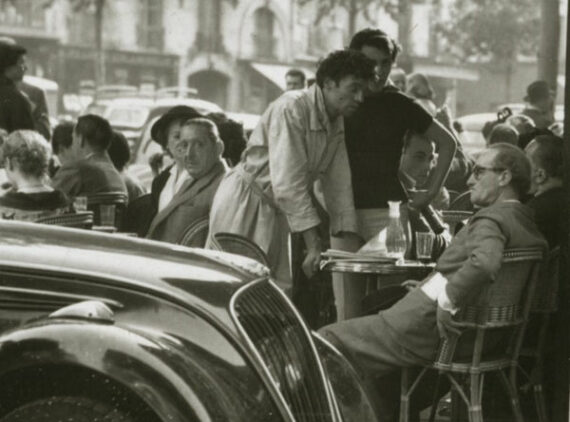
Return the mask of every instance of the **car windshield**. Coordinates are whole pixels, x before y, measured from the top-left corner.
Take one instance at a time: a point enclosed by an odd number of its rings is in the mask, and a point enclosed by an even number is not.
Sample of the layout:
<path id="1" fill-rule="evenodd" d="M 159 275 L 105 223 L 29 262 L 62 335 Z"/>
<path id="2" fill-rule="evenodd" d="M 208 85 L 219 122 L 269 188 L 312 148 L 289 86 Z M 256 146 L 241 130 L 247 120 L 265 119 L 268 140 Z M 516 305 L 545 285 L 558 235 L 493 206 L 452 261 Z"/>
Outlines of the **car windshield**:
<path id="1" fill-rule="evenodd" d="M 140 128 L 144 125 L 149 113 L 149 108 L 130 105 L 117 108 L 110 109 L 106 118 L 108 119 L 112 126 L 117 126 L 135 128 Z"/>

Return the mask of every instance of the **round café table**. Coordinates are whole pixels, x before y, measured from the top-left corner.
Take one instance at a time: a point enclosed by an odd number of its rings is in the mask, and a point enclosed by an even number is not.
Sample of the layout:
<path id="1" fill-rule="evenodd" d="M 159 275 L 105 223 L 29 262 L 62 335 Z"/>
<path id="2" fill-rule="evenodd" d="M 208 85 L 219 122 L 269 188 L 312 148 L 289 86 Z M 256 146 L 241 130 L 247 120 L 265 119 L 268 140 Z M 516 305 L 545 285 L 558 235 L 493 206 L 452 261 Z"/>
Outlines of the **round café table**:
<path id="1" fill-rule="evenodd" d="M 406 260 L 402 262 L 392 262 L 380 259 L 376 262 L 371 259 L 362 260 L 337 258 L 335 259 L 325 259 L 321 261 L 320 268 L 324 271 L 359 275 L 356 282 L 360 281 L 366 283 L 366 291 L 362 303 L 362 314 L 367 315 L 390 306 L 396 300 L 407 291 L 400 285 L 407 280 L 421 280 L 434 270 L 435 263 L 424 263 L 417 261 Z"/>

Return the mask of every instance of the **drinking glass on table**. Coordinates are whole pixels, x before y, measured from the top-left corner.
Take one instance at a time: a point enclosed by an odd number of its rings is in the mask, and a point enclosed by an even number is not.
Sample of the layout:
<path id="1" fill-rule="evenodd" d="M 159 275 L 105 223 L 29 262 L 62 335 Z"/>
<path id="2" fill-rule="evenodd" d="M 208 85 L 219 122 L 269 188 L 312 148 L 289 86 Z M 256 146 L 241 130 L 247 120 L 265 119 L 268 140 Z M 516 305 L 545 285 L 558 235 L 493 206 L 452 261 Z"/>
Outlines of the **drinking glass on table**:
<path id="1" fill-rule="evenodd" d="M 76 212 L 78 212 L 87 211 L 87 207 L 88 203 L 87 198 L 86 196 L 76 196 L 73 200 L 73 206 Z"/>
<path id="2" fill-rule="evenodd" d="M 426 262 L 432 261 L 431 260 L 435 235 L 430 232 L 416 232 L 416 256 L 418 260 Z"/>
<path id="3" fill-rule="evenodd" d="M 103 226 L 115 226 L 115 206 L 114 204 L 108 205 L 110 204 L 103 204 L 101 205 L 100 206 L 100 224 Z"/>

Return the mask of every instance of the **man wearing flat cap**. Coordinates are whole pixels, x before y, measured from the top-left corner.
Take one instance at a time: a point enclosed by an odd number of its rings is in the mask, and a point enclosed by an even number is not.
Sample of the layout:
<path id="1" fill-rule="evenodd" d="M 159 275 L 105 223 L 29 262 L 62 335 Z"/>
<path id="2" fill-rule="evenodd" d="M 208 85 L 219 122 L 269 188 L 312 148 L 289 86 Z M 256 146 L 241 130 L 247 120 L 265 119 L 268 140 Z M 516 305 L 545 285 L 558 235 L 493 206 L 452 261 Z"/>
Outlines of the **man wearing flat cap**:
<path id="1" fill-rule="evenodd" d="M 527 88 L 527 95 L 523 98 L 527 103 L 526 108 L 520 113 L 531 118 L 534 122 L 536 127 L 540 129 L 545 129 L 554 123 L 554 112 L 553 114 L 554 98 L 553 93 L 546 81 L 540 80 L 531 83 Z"/>
<path id="2" fill-rule="evenodd" d="M 34 130 L 35 126 L 32 114 L 31 104 L 26 98 L 18 89 L 16 84 L 22 80 L 26 69 L 25 57 L 26 51 L 23 47 L 16 45 L 0 44 L 0 127 L 10 133 L 16 130 L 25 129 L 29 129 Z"/>

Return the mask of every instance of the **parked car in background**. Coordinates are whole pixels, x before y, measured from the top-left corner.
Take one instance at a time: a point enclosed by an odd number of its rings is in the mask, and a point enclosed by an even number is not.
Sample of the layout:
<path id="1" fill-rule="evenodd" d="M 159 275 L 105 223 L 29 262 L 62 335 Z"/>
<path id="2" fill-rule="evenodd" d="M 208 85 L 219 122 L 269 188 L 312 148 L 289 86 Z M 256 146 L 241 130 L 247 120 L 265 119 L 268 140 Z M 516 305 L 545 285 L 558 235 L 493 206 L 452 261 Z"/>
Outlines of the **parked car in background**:
<path id="1" fill-rule="evenodd" d="M 375 420 L 368 400 L 353 369 L 332 346 L 309 330 L 289 300 L 274 284 L 266 267 L 254 261 L 234 255 L 100 233 L 38 224 L 0 221 L 0 392 L 0 421 L 5 422 L 33 420 L 37 422 L 60 420 L 99 420 L 141 422 L 245 421 L 250 422 L 292 421 L 345 422 Z"/>

